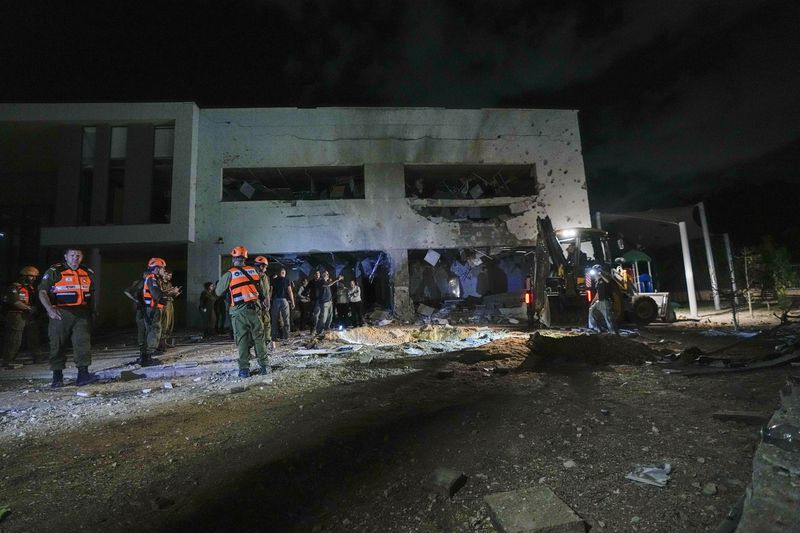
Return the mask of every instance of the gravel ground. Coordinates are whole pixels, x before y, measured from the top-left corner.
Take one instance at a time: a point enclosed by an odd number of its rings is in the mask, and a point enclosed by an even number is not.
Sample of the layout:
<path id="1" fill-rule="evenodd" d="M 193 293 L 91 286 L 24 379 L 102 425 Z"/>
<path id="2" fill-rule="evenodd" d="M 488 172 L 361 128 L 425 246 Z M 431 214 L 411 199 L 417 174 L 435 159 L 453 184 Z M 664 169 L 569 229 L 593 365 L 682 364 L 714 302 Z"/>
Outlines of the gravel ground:
<path id="1" fill-rule="evenodd" d="M 665 373 L 659 365 L 555 365 L 543 371 L 518 371 L 530 354 L 527 333 L 490 327 L 429 327 L 371 328 L 329 334 L 322 342 L 295 336 L 271 355 L 272 375 L 241 380 L 235 377 L 234 347 L 226 340 L 181 347 L 165 363 L 197 362 L 203 374 L 159 380 L 118 381 L 51 391 L 42 379 L 14 379 L 5 373 L 0 381 L 0 440 L 3 464 L 0 503 L 13 511 L 0 525 L 3 531 L 232 531 L 495 531 L 482 500 L 487 494 L 545 484 L 592 525 L 603 531 L 713 531 L 749 480 L 758 427 L 714 420 L 710 414 L 719 409 L 772 412 L 777 405 L 777 391 L 793 367 L 689 378 Z M 670 352 L 695 344 L 706 351 L 732 343 L 735 337 L 702 335 L 703 330 L 726 327 L 723 317 L 713 321 L 644 328 L 626 343 L 641 343 L 643 349 Z M 672 463 L 673 477 L 665 488 L 640 485 L 624 478 L 636 463 Z M 450 500 L 437 495 L 429 480 L 438 466 L 460 470 L 468 476 L 467 484 Z M 762 328 L 773 323 L 766 314 L 749 326 Z M 325 350 L 329 353 L 295 354 L 302 350 Z"/>

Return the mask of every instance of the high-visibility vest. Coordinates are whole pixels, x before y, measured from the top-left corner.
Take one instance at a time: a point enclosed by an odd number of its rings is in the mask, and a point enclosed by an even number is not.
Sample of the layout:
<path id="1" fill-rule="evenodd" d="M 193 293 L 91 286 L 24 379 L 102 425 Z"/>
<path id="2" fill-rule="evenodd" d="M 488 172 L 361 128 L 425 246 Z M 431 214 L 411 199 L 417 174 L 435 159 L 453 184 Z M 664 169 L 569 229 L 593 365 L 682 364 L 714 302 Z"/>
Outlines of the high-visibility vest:
<path id="1" fill-rule="evenodd" d="M 54 307 L 88 306 L 91 300 L 92 292 L 92 282 L 88 272 L 82 265 L 74 270 L 65 265 L 57 265 L 56 268 L 60 276 L 59 280 L 55 282 L 50 290 Z"/>
<path id="2" fill-rule="evenodd" d="M 258 272 L 252 266 L 245 266 L 240 268 L 233 267 L 227 271 L 232 275 L 229 286 L 230 302 L 230 306 L 233 307 L 253 301 L 259 300 L 259 293 L 257 285 L 259 278 Z M 248 274 L 252 281 L 243 272 Z"/>
<path id="3" fill-rule="evenodd" d="M 156 302 L 151 293 L 148 286 L 148 280 L 152 278 L 157 281 L 155 274 L 151 273 L 145 277 L 143 285 L 142 293 L 144 305 L 148 307 L 155 307 L 161 310 L 164 306 L 164 303 Z"/>
<path id="4" fill-rule="evenodd" d="M 30 291 L 28 287 L 24 285 L 20 285 L 18 291 L 18 295 L 19 301 L 29 306 L 31 305 L 31 296 Z"/>

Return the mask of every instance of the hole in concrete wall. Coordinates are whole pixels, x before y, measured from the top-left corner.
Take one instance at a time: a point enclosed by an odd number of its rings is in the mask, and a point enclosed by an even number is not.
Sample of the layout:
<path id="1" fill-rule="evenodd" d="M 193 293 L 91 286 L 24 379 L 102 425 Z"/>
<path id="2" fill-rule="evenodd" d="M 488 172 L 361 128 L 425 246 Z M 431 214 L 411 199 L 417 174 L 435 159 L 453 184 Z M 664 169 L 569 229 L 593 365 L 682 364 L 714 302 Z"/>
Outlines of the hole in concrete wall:
<path id="1" fill-rule="evenodd" d="M 409 165 L 405 167 L 406 198 L 467 199 L 532 196 L 537 194 L 537 184 L 536 165 Z"/>
<path id="2" fill-rule="evenodd" d="M 454 312 L 458 309 L 470 309 L 469 313 L 507 315 L 524 313 L 521 307 L 526 275 L 530 269 L 533 248 L 461 248 L 463 249 L 408 250 L 410 280 L 409 285 L 410 297 L 418 312 L 431 313 L 437 310 L 448 309 Z"/>
<path id="3" fill-rule="evenodd" d="M 343 199 L 364 198 L 364 175 L 362 166 L 343 166 L 339 167 L 279 167 L 257 168 L 223 168 L 223 194 L 222 201 L 312 200 Z"/>
<path id="4" fill-rule="evenodd" d="M 415 207 L 415 210 L 421 215 L 436 221 L 439 219 L 457 222 L 462 221 L 488 221 L 494 219 L 503 220 L 504 217 L 511 218 L 512 214 L 508 206 L 484 206 L 438 207 L 430 206 L 428 207 Z"/>

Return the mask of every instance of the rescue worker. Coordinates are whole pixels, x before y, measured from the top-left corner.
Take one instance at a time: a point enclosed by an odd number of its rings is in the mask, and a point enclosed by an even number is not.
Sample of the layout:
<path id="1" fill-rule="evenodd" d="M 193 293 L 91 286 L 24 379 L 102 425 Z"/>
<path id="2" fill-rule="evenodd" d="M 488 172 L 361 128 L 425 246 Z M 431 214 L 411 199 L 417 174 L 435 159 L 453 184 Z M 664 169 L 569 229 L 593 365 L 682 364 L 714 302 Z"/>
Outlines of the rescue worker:
<path id="1" fill-rule="evenodd" d="M 216 333 L 216 303 L 218 298 L 214 290 L 214 284 L 211 282 L 205 282 L 203 290 L 200 295 L 200 304 L 199 309 L 204 327 L 203 333 L 203 337 L 206 338 Z"/>
<path id="2" fill-rule="evenodd" d="M 286 268 L 281 268 L 277 276 L 272 279 L 273 298 L 272 313 L 272 321 L 275 329 L 272 333 L 273 338 L 279 337 L 284 340 L 288 339 L 291 328 L 291 311 L 295 306 L 295 302 L 292 287 L 289 281 L 286 277 Z"/>
<path id="3" fill-rule="evenodd" d="M 155 256 L 149 260 L 147 273 L 145 277 L 142 292 L 142 297 L 145 310 L 146 341 L 145 348 L 141 353 L 139 362 L 143 367 L 161 364 L 153 356 L 159 345 L 162 332 L 162 315 L 166 298 L 176 296 L 180 290 L 177 286 L 166 291 L 162 289 L 161 280 L 166 264 L 164 259 Z"/>
<path id="4" fill-rule="evenodd" d="M 254 266 L 259 275 L 259 281 L 261 290 L 260 295 L 263 297 L 261 315 L 263 325 L 265 345 L 268 342 L 270 349 L 275 349 L 275 344 L 272 339 L 271 328 L 271 315 L 270 311 L 271 297 L 271 288 L 267 272 L 268 260 L 265 256 L 257 256 L 254 261 Z"/>
<path id="5" fill-rule="evenodd" d="M 254 347 L 260 370 L 261 375 L 270 373 L 261 312 L 263 297 L 260 293 L 261 289 L 259 280 L 260 276 L 254 267 L 244 265 L 249 253 L 245 246 L 235 246 L 231 252 L 233 267 L 224 272 L 216 284 L 215 292 L 219 296 L 229 292 L 228 301 L 235 345 L 237 345 L 239 354 L 238 365 L 240 378 L 246 378 L 250 376 L 249 364 L 251 343 Z"/>
<path id="6" fill-rule="evenodd" d="M 66 345 L 71 341 L 78 374 L 75 384 L 81 386 L 96 382 L 99 378 L 88 370 L 91 363 L 91 347 L 90 320 L 96 313 L 93 295 L 95 288 L 94 271 L 82 263 L 84 253 L 79 249 L 71 248 L 65 250 L 63 263 L 54 264 L 46 271 L 38 288 L 39 301 L 46 311 L 49 318 L 48 333 L 50 345 L 50 354 L 49 363 L 53 374 L 51 387 L 64 387 L 63 373 L 66 363 Z"/>
<path id="7" fill-rule="evenodd" d="M 135 306 L 135 320 L 137 327 L 137 342 L 140 354 L 145 351 L 146 335 L 145 309 L 142 297 L 144 278 L 149 272 L 145 271 L 142 276 L 133 281 L 129 287 L 122 293 L 133 302 Z"/>
<path id="8" fill-rule="evenodd" d="M 39 348 L 39 330 L 36 318 L 37 307 L 35 303 L 36 288 L 34 284 L 39 275 L 38 269 L 33 266 L 26 266 L 20 270 L 18 281 L 10 285 L 4 297 L 5 309 L 5 336 L 3 348 L 3 366 L 10 367 L 18 354 L 24 335 L 27 339 L 27 350 L 34 354 L 34 361 Z"/>
<path id="9" fill-rule="evenodd" d="M 593 277 L 592 288 L 595 292 L 593 299 L 589 307 L 588 316 L 588 329 L 595 331 L 601 331 L 601 324 L 598 323 L 598 318 L 601 319 L 608 331 L 618 335 L 617 329 L 613 322 L 612 313 L 612 301 L 611 288 L 609 284 L 610 279 L 605 273 L 601 265 L 597 264 L 591 268 L 590 273 Z"/>

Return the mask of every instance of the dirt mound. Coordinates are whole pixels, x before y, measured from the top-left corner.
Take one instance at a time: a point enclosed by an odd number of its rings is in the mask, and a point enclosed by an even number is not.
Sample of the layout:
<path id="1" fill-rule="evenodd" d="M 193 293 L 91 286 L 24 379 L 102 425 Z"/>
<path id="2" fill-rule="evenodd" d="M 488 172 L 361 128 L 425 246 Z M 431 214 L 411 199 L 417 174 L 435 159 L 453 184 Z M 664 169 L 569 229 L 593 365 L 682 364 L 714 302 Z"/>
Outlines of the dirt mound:
<path id="1" fill-rule="evenodd" d="M 584 334 L 560 336 L 551 336 L 537 332 L 532 334 L 526 343 L 530 351 L 529 355 L 519 368 L 525 370 L 539 370 L 550 366 L 562 364 L 585 364 L 589 365 L 622 364 L 640 365 L 649 360 L 657 360 L 657 354 L 645 344 L 632 339 L 610 335 L 588 335 Z"/>
<path id="2" fill-rule="evenodd" d="M 493 341 L 478 347 L 467 349 L 462 351 L 459 361 L 470 364 L 482 361 L 490 361 L 507 360 L 509 366 L 517 366 L 523 362 L 530 354 L 530 350 L 524 337 L 511 337 Z"/>
<path id="3" fill-rule="evenodd" d="M 481 334 L 479 328 L 464 328 L 449 326 L 438 326 L 426 325 L 420 328 L 409 329 L 378 327 L 361 327 L 334 333 L 342 341 L 354 344 L 375 345 L 397 345 L 422 340 L 439 342 L 458 341 Z"/>

